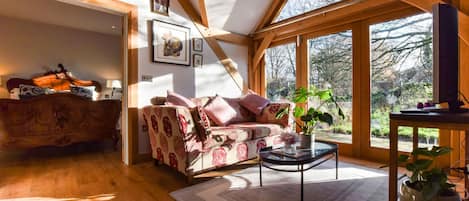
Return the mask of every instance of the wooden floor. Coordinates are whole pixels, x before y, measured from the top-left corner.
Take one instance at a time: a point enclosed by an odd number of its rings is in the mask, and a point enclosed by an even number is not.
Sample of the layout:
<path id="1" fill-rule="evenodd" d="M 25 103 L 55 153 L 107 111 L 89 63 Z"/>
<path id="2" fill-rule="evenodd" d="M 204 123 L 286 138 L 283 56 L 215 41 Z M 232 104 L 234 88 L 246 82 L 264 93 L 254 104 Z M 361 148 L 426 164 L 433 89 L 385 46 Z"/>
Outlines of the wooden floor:
<path id="1" fill-rule="evenodd" d="M 95 143 L 74 145 L 64 148 L 43 148 L 22 152 L 0 152 L 0 201 L 30 201 L 34 200 L 71 201 L 97 200 L 102 201 L 106 200 L 127 201 L 160 201 L 173 200 L 168 194 L 173 191 L 186 186 L 185 179 L 182 175 L 164 166 L 155 166 L 153 162 L 147 162 L 128 167 L 123 164 L 120 159 L 120 152 L 112 149 L 110 145 Z M 225 168 L 202 175 L 195 179 L 195 183 L 206 181 L 214 177 L 229 174 L 238 171 L 255 164 L 254 159 L 241 165 Z M 381 164 L 341 157 L 341 161 L 362 165 L 374 168 L 379 168 Z"/>

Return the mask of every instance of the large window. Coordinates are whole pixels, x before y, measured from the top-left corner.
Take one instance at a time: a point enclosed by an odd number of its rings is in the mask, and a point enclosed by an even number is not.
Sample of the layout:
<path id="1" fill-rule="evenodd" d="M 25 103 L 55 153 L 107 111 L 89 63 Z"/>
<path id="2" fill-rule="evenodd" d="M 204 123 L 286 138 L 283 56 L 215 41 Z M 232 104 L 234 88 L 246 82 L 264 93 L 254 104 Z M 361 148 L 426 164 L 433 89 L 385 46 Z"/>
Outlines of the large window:
<path id="1" fill-rule="evenodd" d="M 333 34 L 308 40 L 309 64 L 309 84 L 320 89 L 332 89 L 334 95 L 345 114 L 345 119 L 339 118 L 334 107 L 329 109 L 333 111 L 334 119 L 335 123 L 330 127 L 325 124 L 321 124 L 317 133 L 317 138 L 324 140 L 346 143 L 352 143 L 352 68 L 352 31 L 346 31 L 339 33 Z M 315 104 L 313 100 L 310 104 Z"/>
<path id="2" fill-rule="evenodd" d="M 268 99 L 275 101 L 286 99 L 290 100 L 295 90 L 296 82 L 296 48 L 294 43 L 292 44 L 281 45 L 274 47 L 270 48 L 266 50 L 265 59 L 266 94 Z"/>
<path id="3" fill-rule="evenodd" d="M 274 21 L 275 22 L 276 22 L 292 17 L 302 14 L 306 12 L 321 8 L 334 3 L 340 2 L 342 0 L 288 0 L 287 2 L 281 11 L 279 15 Z"/>
<path id="4" fill-rule="evenodd" d="M 394 112 L 409 108 L 415 108 L 418 102 L 425 102 L 432 99 L 432 16 L 428 13 L 391 21 L 370 26 L 371 34 L 371 142 L 371 146 L 378 147 L 389 148 L 389 112 Z M 399 130 L 399 149 L 403 151 L 412 151 L 412 128 L 401 127 Z M 434 129 L 422 129 L 419 131 L 420 145 L 427 146 L 438 143 L 438 130 Z"/>

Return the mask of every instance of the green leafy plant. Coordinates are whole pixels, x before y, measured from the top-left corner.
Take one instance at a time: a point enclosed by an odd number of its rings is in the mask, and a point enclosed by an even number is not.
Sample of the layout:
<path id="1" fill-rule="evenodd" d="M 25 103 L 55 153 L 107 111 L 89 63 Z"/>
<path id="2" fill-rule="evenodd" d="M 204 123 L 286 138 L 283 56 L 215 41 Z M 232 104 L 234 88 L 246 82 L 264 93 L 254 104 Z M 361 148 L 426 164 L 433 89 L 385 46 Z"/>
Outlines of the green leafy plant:
<path id="1" fill-rule="evenodd" d="M 334 97 L 331 89 L 321 90 L 313 86 L 308 89 L 303 87 L 297 88 L 292 99 L 292 100 L 296 105 L 293 110 L 293 115 L 301 120 L 301 123 L 295 119 L 295 123 L 300 127 L 305 135 L 311 135 L 317 126 L 319 122 L 327 123 L 328 125 L 332 125 L 334 120 L 332 115 L 328 112 L 326 112 L 327 108 L 326 106 L 330 106 L 331 105 L 336 108 L 339 116 L 344 120 L 345 116 L 342 110 L 339 105 L 336 101 Z M 311 106 L 306 109 L 300 106 L 307 103 L 311 99 L 317 99 L 320 103 L 315 107 Z M 278 111 L 275 118 L 281 118 L 285 115 L 290 114 L 290 108 L 285 108 Z"/>
<path id="2" fill-rule="evenodd" d="M 434 161 L 439 157 L 446 154 L 450 153 L 451 148 L 447 147 L 442 147 L 434 146 L 430 149 L 426 148 L 419 148 L 415 150 L 409 155 L 399 155 L 398 162 L 406 164 L 405 168 L 413 174 L 409 177 L 405 174 L 404 177 L 408 177 L 410 179 L 404 184 L 415 190 L 422 192 L 425 200 L 430 200 L 437 196 L 447 196 L 454 195 L 455 191 L 454 189 L 455 185 L 448 182 L 447 174 L 444 170 L 433 165 Z M 424 158 L 418 158 L 422 156 Z"/>

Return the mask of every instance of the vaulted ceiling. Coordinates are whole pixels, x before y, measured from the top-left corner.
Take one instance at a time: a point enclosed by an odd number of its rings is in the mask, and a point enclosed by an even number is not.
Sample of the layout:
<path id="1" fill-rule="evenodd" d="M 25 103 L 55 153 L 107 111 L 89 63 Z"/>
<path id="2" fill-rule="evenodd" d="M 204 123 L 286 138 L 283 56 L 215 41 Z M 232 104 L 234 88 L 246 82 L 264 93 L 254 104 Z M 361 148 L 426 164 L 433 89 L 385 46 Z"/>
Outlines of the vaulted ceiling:
<path id="1" fill-rule="evenodd" d="M 209 26 L 210 27 L 216 28 L 236 33 L 244 34 L 246 35 L 252 32 L 256 27 L 258 23 L 262 18 L 269 7 L 272 1 L 273 0 L 205 0 L 206 9 Z M 199 4 L 199 0 L 191 0 L 191 2 L 200 14 Z"/>

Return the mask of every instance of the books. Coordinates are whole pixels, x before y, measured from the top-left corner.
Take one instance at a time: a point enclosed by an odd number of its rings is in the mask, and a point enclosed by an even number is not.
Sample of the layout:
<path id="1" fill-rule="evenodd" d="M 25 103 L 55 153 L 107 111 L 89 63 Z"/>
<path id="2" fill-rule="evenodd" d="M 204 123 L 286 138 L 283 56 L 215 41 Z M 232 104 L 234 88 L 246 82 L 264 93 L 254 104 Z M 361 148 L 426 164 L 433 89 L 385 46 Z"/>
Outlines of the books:
<path id="1" fill-rule="evenodd" d="M 277 150 L 272 150 L 272 154 L 279 155 L 279 156 L 283 156 L 291 158 L 296 159 L 300 158 L 304 156 L 311 155 L 311 150 L 309 149 L 304 149 L 296 150 L 294 154 L 287 153 L 282 149 L 275 149 Z"/>

